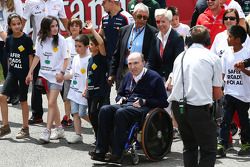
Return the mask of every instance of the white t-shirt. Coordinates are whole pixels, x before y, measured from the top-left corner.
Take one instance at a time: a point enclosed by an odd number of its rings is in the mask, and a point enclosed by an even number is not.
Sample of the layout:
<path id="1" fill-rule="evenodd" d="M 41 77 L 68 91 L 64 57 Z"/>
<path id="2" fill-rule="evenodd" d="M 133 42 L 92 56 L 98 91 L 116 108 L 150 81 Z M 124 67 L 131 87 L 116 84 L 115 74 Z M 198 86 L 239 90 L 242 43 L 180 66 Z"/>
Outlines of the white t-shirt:
<path id="1" fill-rule="evenodd" d="M 49 82 L 59 84 L 57 85 L 61 85 L 64 83 L 58 83 L 56 80 L 56 74 L 61 72 L 59 71 L 61 71 L 63 67 L 64 59 L 66 59 L 69 57 L 68 52 L 66 41 L 62 35 L 58 34 L 59 36 L 59 42 L 57 47 L 55 49 L 52 45 L 52 38 L 47 38 L 46 41 L 41 44 L 40 40 L 37 39 L 36 46 L 36 56 L 38 56 L 40 60 L 40 64 L 41 66 L 39 72 L 39 76 L 43 77 L 49 81 Z"/>
<path id="2" fill-rule="evenodd" d="M 227 40 L 228 36 L 227 30 L 226 30 L 222 32 L 217 34 L 211 47 L 210 50 L 214 53 L 220 57 L 222 57 L 225 53 L 225 51 L 229 48 Z M 250 51 L 250 39 L 248 35 L 247 36 L 247 37 L 244 43 L 243 44 L 244 47 Z"/>
<path id="3" fill-rule="evenodd" d="M 182 23 L 181 22 L 177 28 L 172 28 L 175 30 L 182 36 L 185 38 L 186 36 L 190 34 L 189 30 L 190 32 L 190 27 L 187 25 Z"/>
<path id="4" fill-rule="evenodd" d="M 0 26 L 0 32 L 3 32 L 4 31 L 1 25 Z"/>
<path id="5" fill-rule="evenodd" d="M 31 19 L 31 22 L 34 28 L 33 29 L 33 40 L 34 42 L 40 29 L 40 25 L 43 18 L 50 15 L 51 16 L 53 16 L 57 18 L 67 18 L 66 15 L 63 2 L 62 0 L 47 0 L 46 2 L 43 0 L 26 0 L 24 7 L 24 13 L 23 18 L 26 20 Z"/>
<path id="6" fill-rule="evenodd" d="M 5 6 L 4 9 L 1 5 L 0 10 L 0 25 L 2 26 L 3 30 L 3 31 L 7 32 L 8 26 L 7 19 L 9 15 L 9 14 L 16 13 L 22 17 L 23 17 L 23 8 L 22 1 L 20 0 L 14 0 L 14 10 L 10 12 L 10 10 L 9 12 Z M 0 37 L 0 41 L 4 41 L 1 39 Z"/>
<path id="7" fill-rule="evenodd" d="M 236 0 L 231 0 L 229 4 L 227 5 L 228 4 L 224 4 L 224 6 L 225 10 L 233 8 L 234 9 L 236 9 L 239 15 L 239 18 L 245 18 L 245 15 L 241 7 L 238 2 L 234 1 Z"/>
<path id="8" fill-rule="evenodd" d="M 68 66 L 66 70 L 66 73 L 70 73 L 72 66 L 71 68 L 74 56 L 78 55 L 77 54 L 77 53 L 75 49 L 75 41 L 72 37 L 71 35 L 70 37 L 66 38 L 66 41 L 69 52 L 70 57 L 68 63 L 69 61 Z"/>
<path id="9" fill-rule="evenodd" d="M 67 98 L 75 102 L 76 103 L 83 105 L 87 105 L 87 99 L 81 95 L 86 88 L 87 72 L 87 71 L 90 55 L 88 55 L 82 58 L 78 55 L 76 55 L 73 59 L 71 73 L 73 75 L 69 91 L 68 96 Z"/>
<path id="10" fill-rule="evenodd" d="M 234 54 L 232 49 L 230 49 L 226 50 L 226 55 L 222 57 L 222 62 L 223 74 L 225 74 L 224 79 L 225 84 L 224 89 L 224 94 L 227 95 L 227 94 L 232 96 L 242 101 L 246 102 L 250 102 L 250 77 L 243 73 L 244 72 L 237 71 L 235 70 L 234 65 L 236 62 L 241 61 L 245 59 L 250 58 L 250 52 L 244 48 L 239 51 L 235 53 Z M 246 68 L 249 70 L 250 68 Z"/>
<path id="11" fill-rule="evenodd" d="M 213 100 L 212 89 L 213 86 L 220 87 L 222 86 L 222 71 L 221 62 L 218 56 L 217 56 L 203 46 L 199 44 L 194 43 L 188 48 L 184 57 L 183 63 L 184 75 L 184 84 L 185 96 L 187 99 L 187 103 L 191 105 L 199 106 L 203 105 L 212 104 Z M 184 50 L 175 60 L 173 70 L 173 75 L 172 79 L 173 87 L 172 92 L 168 99 L 169 102 L 174 101 L 178 101 L 183 98 L 183 90 L 181 61 L 182 57 L 185 52 Z"/>

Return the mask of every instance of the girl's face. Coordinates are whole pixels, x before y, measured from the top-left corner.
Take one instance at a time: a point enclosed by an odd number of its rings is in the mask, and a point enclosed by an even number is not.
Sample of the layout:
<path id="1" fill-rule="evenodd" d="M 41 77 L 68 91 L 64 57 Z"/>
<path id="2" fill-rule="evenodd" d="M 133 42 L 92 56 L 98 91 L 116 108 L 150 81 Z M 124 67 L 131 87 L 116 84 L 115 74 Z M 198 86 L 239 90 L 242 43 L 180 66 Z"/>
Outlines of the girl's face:
<path id="1" fill-rule="evenodd" d="M 89 44 L 89 49 L 91 53 L 95 53 L 99 51 L 98 45 L 97 47 L 91 40 Z"/>
<path id="2" fill-rule="evenodd" d="M 83 45 L 83 43 L 77 41 L 75 42 L 75 46 L 76 52 L 80 55 L 84 55 L 85 54 L 88 47 L 88 46 Z"/>
<path id="3" fill-rule="evenodd" d="M 56 20 L 53 20 L 50 26 L 51 34 L 51 36 L 56 35 L 58 34 L 59 30 L 58 24 Z"/>
<path id="4" fill-rule="evenodd" d="M 71 25 L 70 26 L 70 34 L 71 32 L 72 36 L 76 36 L 79 35 L 79 34 L 81 30 L 80 29 L 80 25 L 75 23 Z"/>
<path id="5" fill-rule="evenodd" d="M 236 16 L 234 12 L 229 12 L 231 13 L 227 13 L 223 19 L 224 19 L 224 24 L 228 30 L 231 26 L 238 24 L 237 23 Z"/>
<path id="6" fill-rule="evenodd" d="M 13 33 L 18 33 L 22 32 L 22 24 L 21 20 L 17 17 L 13 17 L 11 20 L 10 25 L 9 24 L 11 31 L 12 29 Z"/>

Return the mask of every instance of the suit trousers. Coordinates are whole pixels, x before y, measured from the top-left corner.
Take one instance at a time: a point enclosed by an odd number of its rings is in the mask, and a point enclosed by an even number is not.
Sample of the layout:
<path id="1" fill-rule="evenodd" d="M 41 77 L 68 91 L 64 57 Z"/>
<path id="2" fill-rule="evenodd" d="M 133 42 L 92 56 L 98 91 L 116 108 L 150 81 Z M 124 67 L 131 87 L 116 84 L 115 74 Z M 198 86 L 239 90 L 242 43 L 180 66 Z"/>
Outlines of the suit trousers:
<path id="1" fill-rule="evenodd" d="M 179 112 L 179 102 L 173 101 L 172 105 L 172 109 L 177 122 L 181 137 L 182 138 L 184 147 L 183 152 L 184 167 L 212 167 L 215 165 L 217 144 L 216 125 L 213 120 L 212 115 L 209 109 L 208 105 L 200 106 L 193 106 L 187 104 L 183 113 Z M 200 158 L 198 161 L 198 147 L 200 150 Z"/>
<path id="2" fill-rule="evenodd" d="M 143 116 L 145 116 L 147 112 L 148 113 L 150 109 L 149 108 L 144 106 L 139 108 L 136 108 L 131 105 L 126 104 L 120 105 L 117 104 L 113 105 L 106 105 L 102 107 L 100 111 L 98 120 L 99 126 L 97 137 L 97 144 L 96 148 L 97 152 L 106 153 L 108 152 L 110 145 L 112 148 L 112 153 L 113 155 L 122 156 L 122 153 L 128 136 L 128 132 L 132 125 L 136 122 L 138 122 L 142 120 Z"/>

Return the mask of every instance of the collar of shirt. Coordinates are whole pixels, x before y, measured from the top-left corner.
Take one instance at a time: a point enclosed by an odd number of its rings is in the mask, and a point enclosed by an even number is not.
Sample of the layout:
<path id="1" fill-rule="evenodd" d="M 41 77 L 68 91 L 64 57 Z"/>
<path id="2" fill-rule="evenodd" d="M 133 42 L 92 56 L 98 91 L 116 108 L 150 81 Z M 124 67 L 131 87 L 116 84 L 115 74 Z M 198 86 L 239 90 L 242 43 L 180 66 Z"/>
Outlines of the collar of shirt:
<path id="1" fill-rule="evenodd" d="M 142 30 L 146 27 L 144 26 L 140 28 L 136 28 L 136 27 L 135 23 L 133 26 L 133 30 L 132 28 L 133 32 L 135 32 L 135 34 L 140 33 L 138 32 L 144 31 Z"/>
<path id="2" fill-rule="evenodd" d="M 133 76 L 134 81 L 137 83 L 143 76 L 147 71 L 146 67 L 145 69 L 144 67 L 143 69 L 139 75 L 135 76 Z"/>
<path id="3" fill-rule="evenodd" d="M 193 43 L 190 47 L 191 48 L 206 48 L 201 44 L 197 43 Z"/>
<path id="4" fill-rule="evenodd" d="M 166 44 L 172 28 L 170 25 L 169 29 L 165 35 L 164 34 L 162 39 L 162 34 L 160 31 L 157 36 L 160 40 L 163 44 L 163 47 L 164 49 Z M 162 42 L 162 41 L 163 41 L 164 42 Z"/>

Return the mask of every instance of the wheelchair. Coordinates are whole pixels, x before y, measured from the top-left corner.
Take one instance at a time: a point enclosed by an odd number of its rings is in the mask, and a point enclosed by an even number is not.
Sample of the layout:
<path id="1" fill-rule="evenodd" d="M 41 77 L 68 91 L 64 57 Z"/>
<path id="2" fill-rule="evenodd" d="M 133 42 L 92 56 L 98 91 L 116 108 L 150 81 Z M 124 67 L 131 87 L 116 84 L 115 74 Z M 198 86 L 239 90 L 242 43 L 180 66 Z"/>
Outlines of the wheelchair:
<path id="1" fill-rule="evenodd" d="M 125 152 L 126 153 L 130 153 L 132 160 L 132 164 L 135 165 L 139 164 L 139 156 L 137 151 L 141 148 L 145 154 L 146 158 L 152 161 L 158 161 L 162 159 L 166 156 L 166 154 L 170 152 L 171 147 L 173 138 L 173 131 L 172 120 L 168 113 L 163 109 L 159 108 L 154 108 L 156 109 L 151 110 L 146 116 L 143 122 L 143 123 L 136 122 L 131 128 L 129 132 L 128 138 L 124 148 Z"/>

